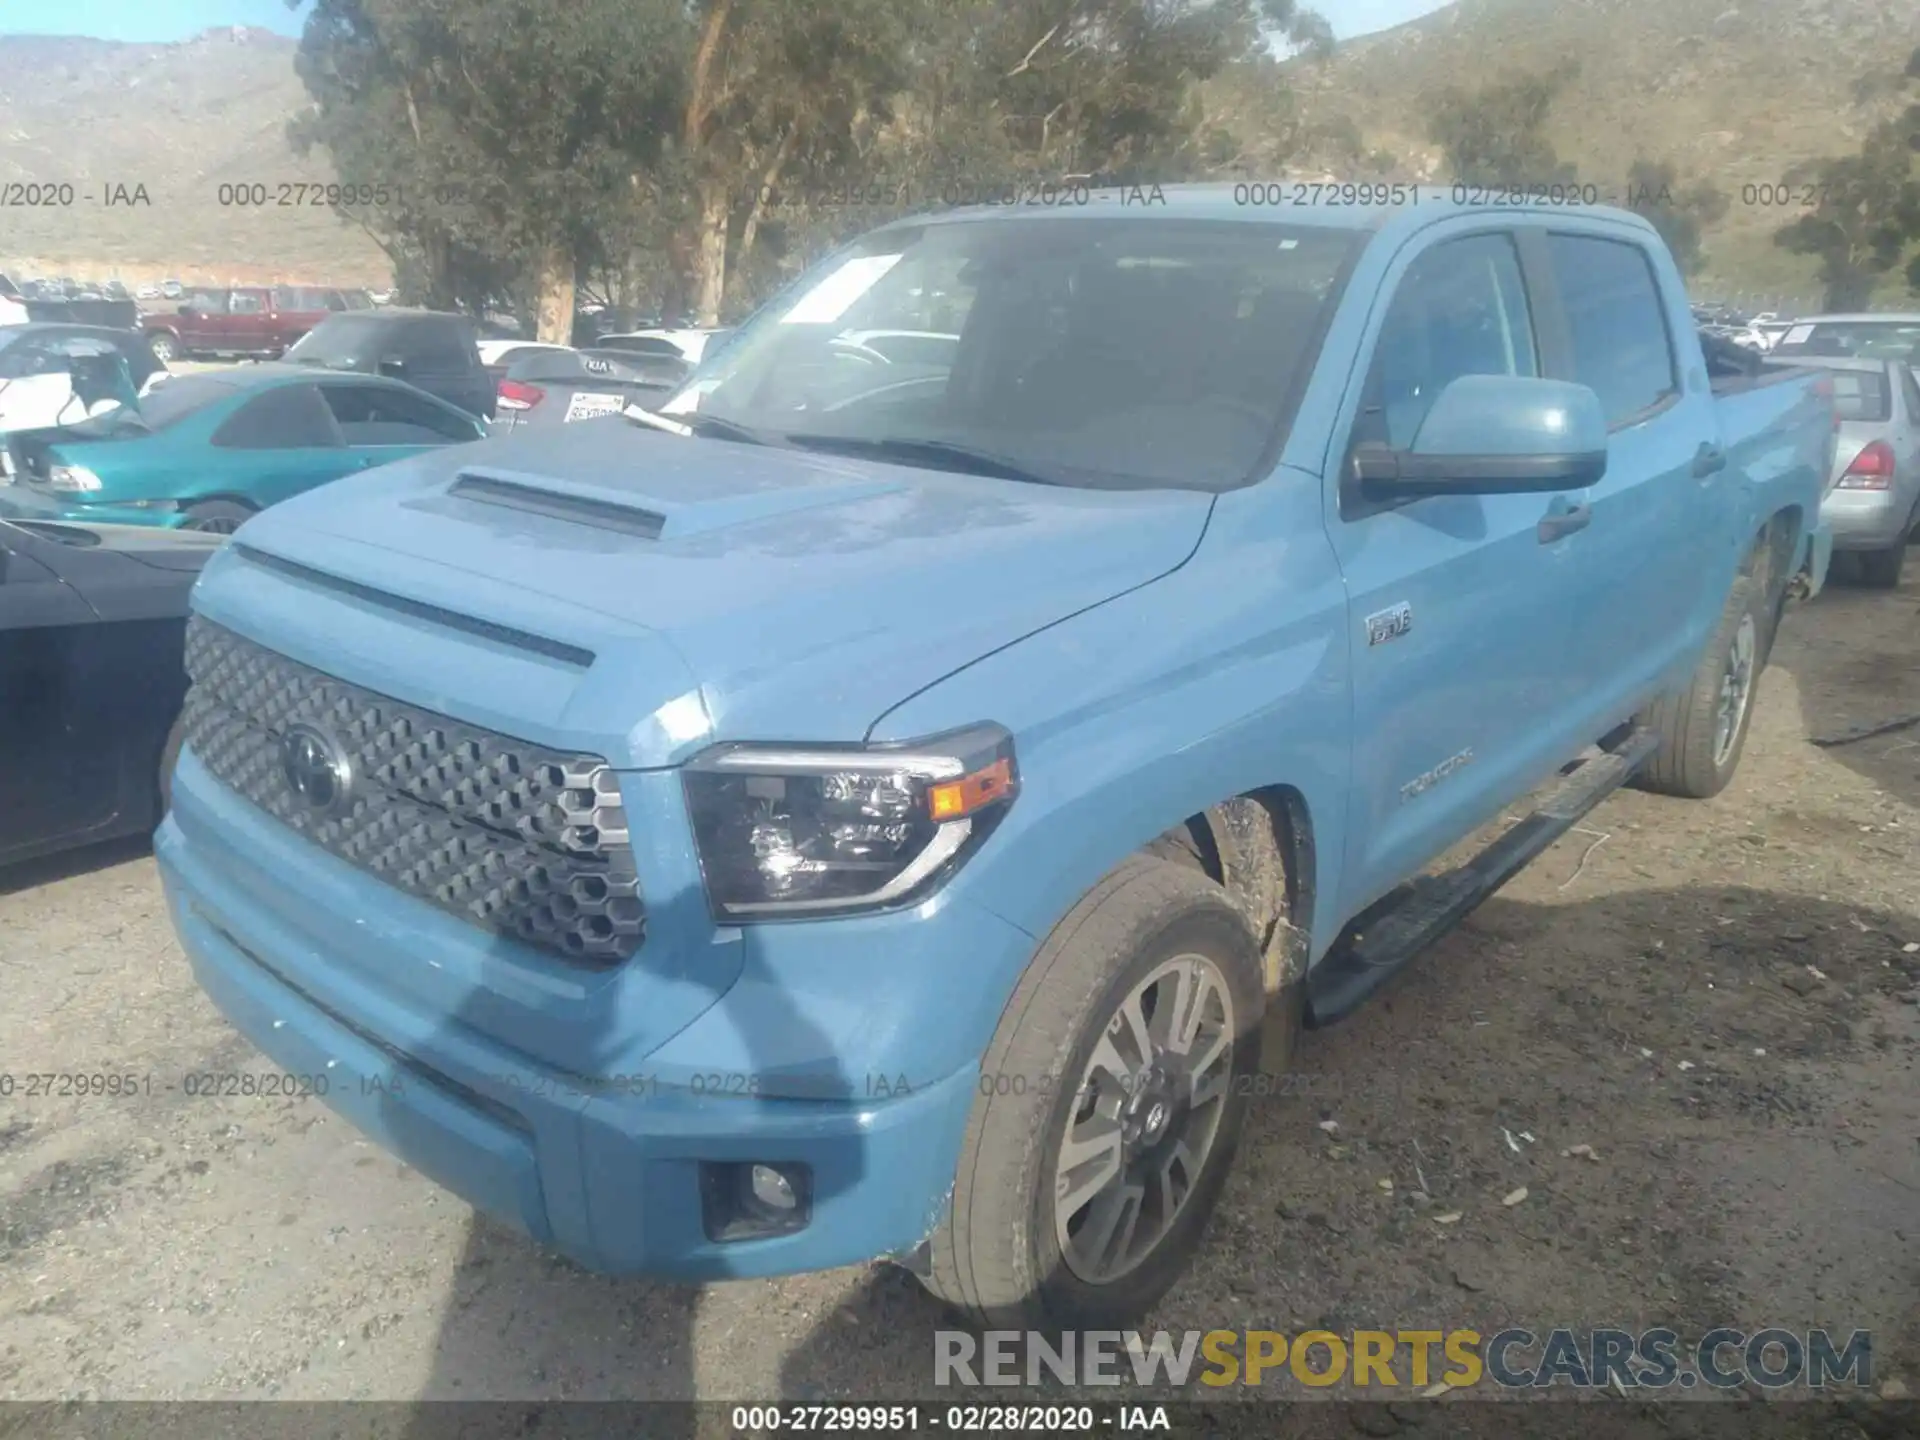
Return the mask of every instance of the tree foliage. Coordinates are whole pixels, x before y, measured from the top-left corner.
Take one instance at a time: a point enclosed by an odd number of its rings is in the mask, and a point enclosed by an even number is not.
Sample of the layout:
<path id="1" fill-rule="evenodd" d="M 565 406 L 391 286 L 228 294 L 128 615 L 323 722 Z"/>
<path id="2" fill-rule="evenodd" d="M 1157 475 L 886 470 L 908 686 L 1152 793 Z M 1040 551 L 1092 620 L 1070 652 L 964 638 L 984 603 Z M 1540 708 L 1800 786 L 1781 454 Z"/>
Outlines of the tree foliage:
<path id="1" fill-rule="evenodd" d="M 1884 279 L 1897 274 L 1908 290 L 1920 294 L 1920 98 L 1913 99 L 1902 112 L 1873 127 L 1857 154 L 1814 162 L 1788 177 L 1813 196 L 1813 208 L 1776 232 L 1775 243 L 1788 250 L 1817 258 L 1827 308 L 1841 310 L 1865 308 Z M 1920 50 L 1914 50 L 1902 75 L 1909 94 L 1920 96 Z"/>
<path id="2" fill-rule="evenodd" d="M 1575 166 L 1560 159 L 1545 130 L 1556 100 L 1578 72 L 1577 65 L 1570 63 L 1539 74 L 1508 76 L 1471 91 L 1458 86 L 1445 86 L 1427 98 L 1427 138 L 1441 149 L 1446 170 L 1453 180 L 1472 185 L 1531 185 L 1565 183 L 1575 178 Z"/>
<path id="3" fill-rule="evenodd" d="M 1642 158 L 1631 164 L 1628 179 L 1627 204 L 1652 223 L 1666 242 L 1684 276 L 1698 274 L 1704 262 L 1703 231 L 1725 216 L 1730 206 L 1729 197 L 1709 180 L 1681 184 L 1674 164 Z"/>
<path id="4" fill-rule="evenodd" d="M 576 280 L 633 304 L 644 294 L 710 321 L 767 288 L 827 238 L 873 221 L 846 198 L 881 190 L 904 206 L 1013 180 L 1094 174 L 1121 181 L 1211 172 L 1257 148 L 1268 164 L 1285 141 L 1260 143 L 1209 112 L 1200 88 L 1231 72 L 1285 108 L 1275 42 L 1322 51 L 1331 43 L 1325 23 L 1290 0 L 314 0 L 296 63 L 314 104 L 290 127 L 297 148 L 325 147 L 345 186 L 340 208 L 377 238 L 421 297 L 434 303 L 539 309 L 542 338 L 562 338 Z"/>

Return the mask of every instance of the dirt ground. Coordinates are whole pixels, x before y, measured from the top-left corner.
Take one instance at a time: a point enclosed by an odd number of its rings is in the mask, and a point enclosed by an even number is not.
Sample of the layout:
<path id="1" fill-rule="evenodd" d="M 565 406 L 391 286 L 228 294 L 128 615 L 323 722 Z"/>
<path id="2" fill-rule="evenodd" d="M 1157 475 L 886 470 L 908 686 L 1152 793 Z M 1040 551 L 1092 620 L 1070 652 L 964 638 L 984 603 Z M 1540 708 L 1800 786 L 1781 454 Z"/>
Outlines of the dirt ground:
<path id="1" fill-rule="evenodd" d="M 1713 803 L 1616 796 L 1361 1015 L 1303 1043 L 1304 1095 L 1256 1102 L 1238 1168 L 1197 1268 L 1148 1322 L 1166 1329 L 1643 1326 L 1872 1330 L 1875 1378 L 1920 1388 L 1920 877 L 1920 728 L 1827 750 L 1807 740 L 1920 709 L 1920 588 L 1892 595 L 1839 587 L 1788 617 L 1735 786 Z M 0 1100 L 0 1394 L 18 1398 L 928 1398 L 939 1308 L 903 1273 L 884 1267 L 692 1288 L 592 1277 L 496 1228 L 361 1138 L 316 1101 L 193 1099 Z M 151 858 L 124 846 L 0 877 L 0 1071 L 134 1071 L 166 1080 L 190 1071 L 265 1068 L 198 992 L 170 933 Z"/>

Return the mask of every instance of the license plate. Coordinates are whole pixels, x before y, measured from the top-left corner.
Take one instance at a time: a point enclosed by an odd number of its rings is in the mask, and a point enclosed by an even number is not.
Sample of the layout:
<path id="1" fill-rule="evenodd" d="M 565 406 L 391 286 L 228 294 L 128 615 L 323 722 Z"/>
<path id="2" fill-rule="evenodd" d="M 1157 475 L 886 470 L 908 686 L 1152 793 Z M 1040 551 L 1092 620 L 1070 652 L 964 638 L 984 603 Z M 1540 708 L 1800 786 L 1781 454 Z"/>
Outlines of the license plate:
<path id="1" fill-rule="evenodd" d="M 623 396 L 589 393 L 576 393 L 571 400 L 565 418 L 566 423 L 617 413 L 625 407 L 625 401 Z"/>

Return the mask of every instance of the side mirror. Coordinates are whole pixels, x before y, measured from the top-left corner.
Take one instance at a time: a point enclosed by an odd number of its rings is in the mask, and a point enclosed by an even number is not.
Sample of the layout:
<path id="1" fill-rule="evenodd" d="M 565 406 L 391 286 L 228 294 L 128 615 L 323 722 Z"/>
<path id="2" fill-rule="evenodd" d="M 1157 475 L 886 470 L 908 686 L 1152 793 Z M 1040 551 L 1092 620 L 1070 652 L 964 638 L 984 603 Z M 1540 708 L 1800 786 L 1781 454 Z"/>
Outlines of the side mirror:
<path id="1" fill-rule="evenodd" d="M 397 356 L 383 356 L 378 363 L 378 371 L 381 375 L 396 378 L 404 376 L 407 368 L 405 360 Z"/>
<path id="2" fill-rule="evenodd" d="M 190 302 L 186 303 L 181 303 L 177 308 L 177 313 L 182 316 L 191 316 L 196 313 L 194 305 Z"/>
<path id="3" fill-rule="evenodd" d="M 1405 498 L 1449 494 L 1547 493 L 1580 488 L 1596 482 L 1606 473 L 1608 430 L 1602 403 L 1590 387 L 1551 379 L 1492 375 L 1458 377 L 1437 395 L 1407 450 L 1367 442 L 1354 449 L 1353 472 L 1369 495 L 1381 498 Z"/>

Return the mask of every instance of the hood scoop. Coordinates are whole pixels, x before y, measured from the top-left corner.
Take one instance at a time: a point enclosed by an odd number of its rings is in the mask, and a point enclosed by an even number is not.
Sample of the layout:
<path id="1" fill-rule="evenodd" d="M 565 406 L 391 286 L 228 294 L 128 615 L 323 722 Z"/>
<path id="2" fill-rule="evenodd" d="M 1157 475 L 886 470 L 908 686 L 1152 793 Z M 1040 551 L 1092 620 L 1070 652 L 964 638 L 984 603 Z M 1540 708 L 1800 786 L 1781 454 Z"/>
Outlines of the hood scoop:
<path id="1" fill-rule="evenodd" d="M 668 518 L 658 512 L 622 503 L 549 488 L 478 472 L 462 472 L 447 492 L 451 497 L 586 526 L 598 530 L 611 530 L 649 540 L 660 539 Z"/>

